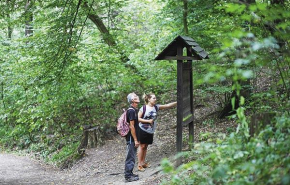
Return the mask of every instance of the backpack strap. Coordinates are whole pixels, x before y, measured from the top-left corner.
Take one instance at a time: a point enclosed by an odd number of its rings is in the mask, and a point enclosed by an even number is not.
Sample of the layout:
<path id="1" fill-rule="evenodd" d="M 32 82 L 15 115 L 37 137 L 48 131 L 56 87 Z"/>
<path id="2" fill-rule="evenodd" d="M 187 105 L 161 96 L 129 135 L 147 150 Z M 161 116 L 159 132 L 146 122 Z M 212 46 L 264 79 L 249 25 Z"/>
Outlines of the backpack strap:
<path id="1" fill-rule="evenodd" d="M 154 105 L 156 112 L 159 110 L 157 106 L 158 105 Z"/>
<path id="2" fill-rule="evenodd" d="M 144 118 L 144 117 L 146 110 L 146 105 L 142 105 L 144 106 L 141 108 L 143 108 L 143 112 L 141 117 Z"/>
<path id="3" fill-rule="evenodd" d="M 142 109 L 143 108 L 142 118 L 144 118 L 144 117 L 146 110 L 146 105 L 143 105 Z M 157 105 L 154 105 L 156 111 L 157 113 L 158 109 Z"/>
<path id="4" fill-rule="evenodd" d="M 135 112 L 134 108 L 130 107 L 126 110 L 126 118 L 128 114 L 128 112 L 130 109 L 134 110 L 135 114 L 136 118 L 137 117 L 136 110 Z"/>

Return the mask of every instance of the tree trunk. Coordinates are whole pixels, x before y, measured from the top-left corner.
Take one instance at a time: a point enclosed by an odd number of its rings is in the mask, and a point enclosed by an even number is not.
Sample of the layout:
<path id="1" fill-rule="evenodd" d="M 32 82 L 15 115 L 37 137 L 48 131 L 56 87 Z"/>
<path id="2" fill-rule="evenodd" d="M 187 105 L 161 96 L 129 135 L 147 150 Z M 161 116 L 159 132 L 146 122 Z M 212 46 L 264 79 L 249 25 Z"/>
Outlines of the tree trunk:
<path id="1" fill-rule="evenodd" d="M 33 19 L 32 6 L 32 1 L 30 0 L 28 0 L 25 7 L 25 36 L 28 37 L 33 35 L 33 28 L 32 23 Z"/>
<path id="2" fill-rule="evenodd" d="M 91 8 L 87 5 L 89 4 L 85 3 L 83 5 L 86 10 L 88 10 L 88 18 L 96 25 L 98 29 L 101 33 L 103 40 L 104 38 L 105 43 L 109 45 L 110 46 L 115 46 L 116 44 L 115 40 L 113 39 L 112 35 L 110 35 L 109 31 L 105 25 L 102 20 L 97 14 L 93 13 L 92 14 L 90 10 Z"/>
<path id="3" fill-rule="evenodd" d="M 186 35 L 190 34 L 188 32 L 188 24 L 187 20 L 188 12 L 188 0 L 183 0 L 184 9 L 183 12 L 183 19 L 184 31 L 185 35 Z"/>
<path id="4" fill-rule="evenodd" d="M 127 56 L 119 49 L 113 36 L 112 36 L 107 28 L 100 17 L 95 13 L 90 12 L 91 8 L 87 3 L 84 3 L 83 6 L 86 9 L 88 13 L 88 18 L 96 25 L 102 36 L 102 37 L 107 45 L 112 47 L 117 50 L 117 53 L 121 55 L 121 60 L 125 65 L 127 67 L 131 70 L 132 70 L 133 73 L 138 74 L 138 69 L 133 65 L 127 64 L 128 60 L 129 62 L 129 57 Z"/>
<path id="5" fill-rule="evenodd" d="M 2 80 L 1 85 L 1 98 L 3 106 L 4 111 L 6 108 L 5 102 L 4 99 L 4 83 Z M 6 115 L 5 118 L 5 123 L 8 124 L 8 119 Z"/>
<path id="6" fill-rule="evenodd" d="M 13 26 L 12 28 L 11 19 L 10 13 L 13 11 L 15 4 L 15 2 L 13 1 L 8 0 L 4 3 L 6 3 L 7 7 L 4 14 L 6 16 L 7 20 L 7 36 L 10 40 L 12 38 Z"/>
<path id="7" fill-rule="evenodd" d="M 8 14 L 7 13 L 8 24 L 7 31 L 7 35 L 9 39 L 12 39 L 12 35 L 13 29 L 11 25 L 10 15 Z"/>
<path id="8" fill-rule="evenodd" d="M 8 38 L 11 39 L 12 37 L 13 28 L 9 25 L 8 26 L 8 30 L 7 28 L 8 32 Z"/>

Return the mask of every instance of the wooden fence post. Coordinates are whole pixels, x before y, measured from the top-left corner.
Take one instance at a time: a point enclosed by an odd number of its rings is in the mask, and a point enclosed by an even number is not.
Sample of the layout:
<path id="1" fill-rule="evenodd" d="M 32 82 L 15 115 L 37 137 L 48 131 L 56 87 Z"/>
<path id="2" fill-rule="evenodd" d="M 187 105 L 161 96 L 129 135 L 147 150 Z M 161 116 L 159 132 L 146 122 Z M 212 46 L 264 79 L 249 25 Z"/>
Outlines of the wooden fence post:
<path id="1" fill-rule="evenodd" d="M 83 133 L 82 137 L 81 142 L 78 148 L 78 152 L 81 156 L 82 155 L 85 153 L 85 149 L 88 148 L 93 148 L 97 147 L 98 141 L 97 132 L 99 128 L 96 126 L 97 127 L 93 127 L 90 125 L 84 125 L 83 128 Z"/>
<path id="2" fill-rule="evenodd" d="M 267 112 L 269 113 L 261 113 L 255 114 L 251 117 L 250 128 L 250 136 L 253 137 L 255 135 L 259 134 L 262 129 L 266 127 L 266 125 L 272 124 L 271 123 L 272 119 L 274 118 L 276 114 L 275 113 L 271 113 Z"/>

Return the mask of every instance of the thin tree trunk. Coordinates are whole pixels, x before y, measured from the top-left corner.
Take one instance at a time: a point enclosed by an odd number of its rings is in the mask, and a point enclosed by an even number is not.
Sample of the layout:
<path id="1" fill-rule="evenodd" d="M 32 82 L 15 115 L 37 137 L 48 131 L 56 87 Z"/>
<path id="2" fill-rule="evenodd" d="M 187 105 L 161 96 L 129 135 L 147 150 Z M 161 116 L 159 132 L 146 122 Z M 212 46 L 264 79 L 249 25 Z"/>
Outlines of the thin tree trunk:
<path id="1" fill-rule="evenodd" d="M 25 7 L 25 36 L 27 36 L 28 37 L 33 35 L 33 28 L 32 23 L 33 19 L 32 6 L 32 1 L 30 0 L 28 0 Z"/>
<path id="2" fill-rule="evenodd" d="M 187 20 L 188 12 L 188 0 L 183 0 L 183 7 L 184 5 L 183 14 L 183 18 L 184 32 L 187 36 L 188 34 L 188 24 Z"/>
<path id="3" fill-rule="evenodd" d="M 107 45 L 112 47 L 117 50 L 117 53 L 121 55 L 121 60 L 125 65 L 127 67 L 131 70 L 132 70 L 133 73 L 138 74 L 138 69 L 133 65 L 127 64 L 127 61 L 129 61 L 129 57 L 124 54 L 118 47 L 114 38 L 109 32 L 109 31 L 103 22 L 103 20 L 95 13 L 93 13 L 90 11 L 91 9 L 87 3 L 84 3 L 83 6 L 88 12 L 88 18 L 96 25 L 102 36 L 102 37 Z"/>
<path id="4" fill-rule="evenodd" d="M 88 15 L 89 19 L 96 25 L 98 29 L 101 33 L 102 37 L 106 43 L 110 46 L 115 46 L 116 44 L 115 40 L 113 38 L 110 34 L 109 31 L 105 25 L 102 20 L 97 14 L 89 12 Z M 85 9 L 90 10 L 90 8 L 87 3 L 84 3 L 83 5 Z"/>
<path id="5" fill-rule="evenodd" d="M 8 27 L 7 31 L 8 29 L 8 35 L 7 35 L 9 39 L 12 39 L 12 35 L 13 29 L 9 24 Z"/>
<path id="6" fill-rule="evenodd" d="M 9 39 L 12 39 L 12 35 L 13 29 L 11 25 L 10 15 L 8 14 L 7 13 L 8 24 L 7 31 L 7 35 Z"/>
<path id="7" fill-rule="evenodd" d="M 11 18 L 10 13 L 13 9 L 15 2 L 16 1 L 7 0 L 6 2 L 7 8 L 8 6 L 6 13 L 8 27 L 7 28 L 7 36 L 10 40 L 12 38 L 13 26 L 12 28 L 11 22 Z"/>
<path id="8" fill-rule="evenodd" d="M 1 97 L 3 105 L 4 111 L 6 108 L 6 107 L 4 99 L 4 83 L 2 80 L 1 85 Z M 6 115 L 5 117 L 5 119 L 6 125 L 8 123 L 8 119 Z"/>

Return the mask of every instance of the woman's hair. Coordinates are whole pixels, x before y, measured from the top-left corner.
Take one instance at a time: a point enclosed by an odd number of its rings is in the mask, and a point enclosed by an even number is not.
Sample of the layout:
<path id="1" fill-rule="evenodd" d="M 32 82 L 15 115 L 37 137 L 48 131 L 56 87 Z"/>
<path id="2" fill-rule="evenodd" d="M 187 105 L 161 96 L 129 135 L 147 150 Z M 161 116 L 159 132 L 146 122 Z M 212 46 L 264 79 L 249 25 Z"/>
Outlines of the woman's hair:
<path id="1" fill-rule="evenodd" d="M 154 93 L 150 93 L 146 94 L 144 93 L 142 98 L 143 98 L 146 104 L 148 104 L 149 99 L 154 95 L 156 95 Z"/>

